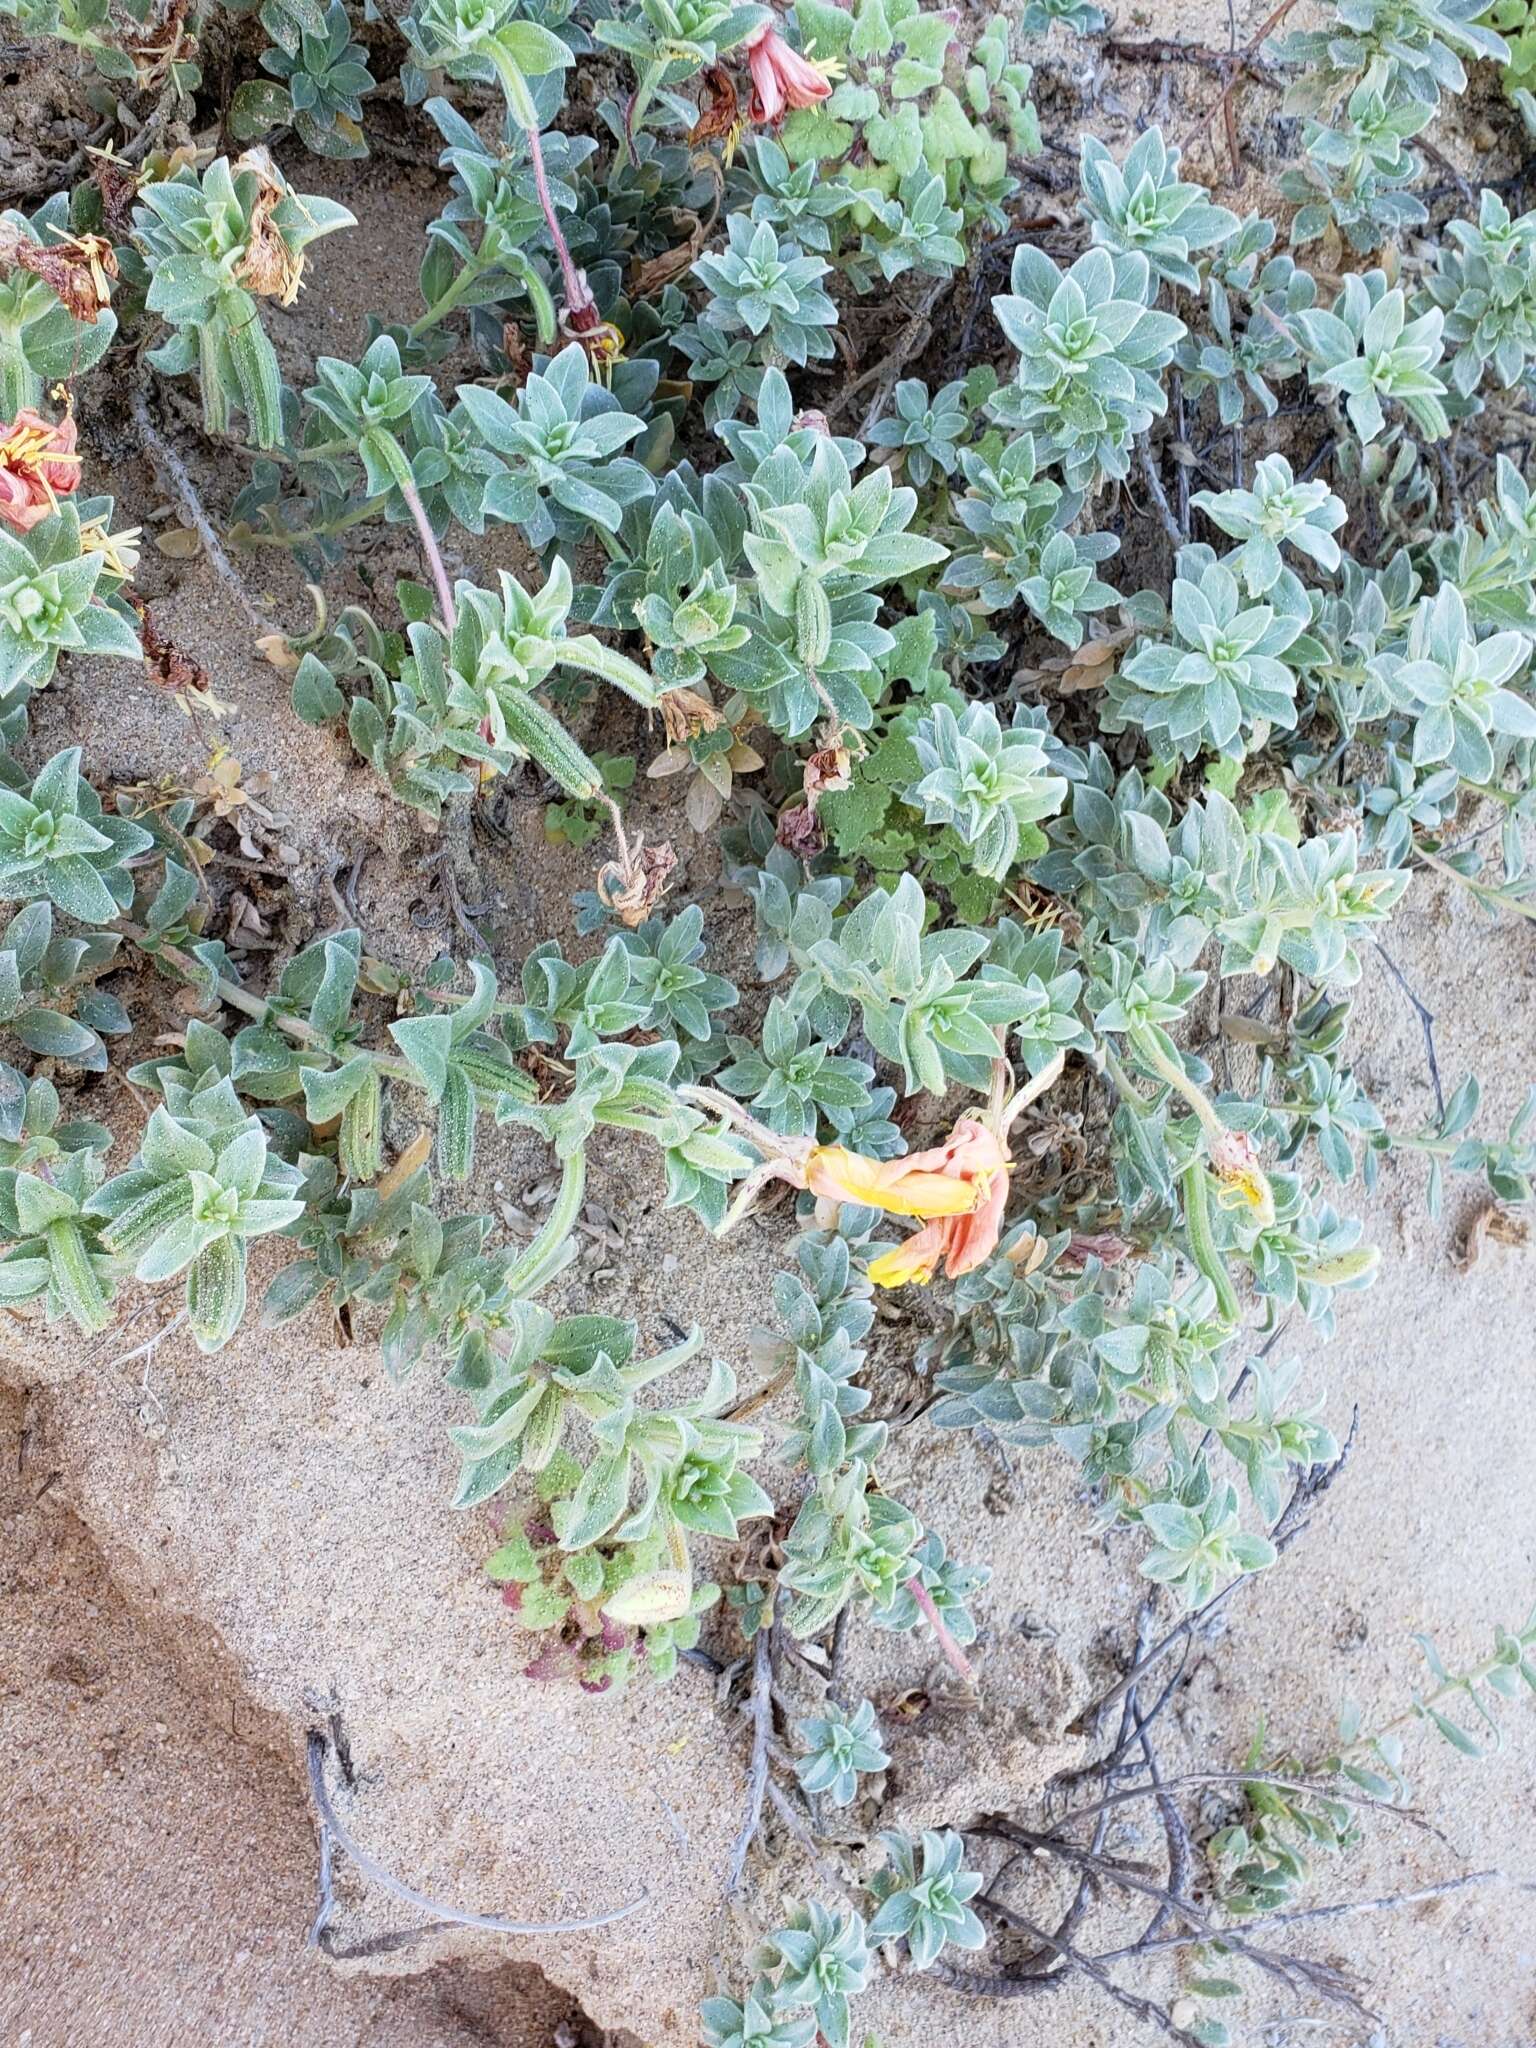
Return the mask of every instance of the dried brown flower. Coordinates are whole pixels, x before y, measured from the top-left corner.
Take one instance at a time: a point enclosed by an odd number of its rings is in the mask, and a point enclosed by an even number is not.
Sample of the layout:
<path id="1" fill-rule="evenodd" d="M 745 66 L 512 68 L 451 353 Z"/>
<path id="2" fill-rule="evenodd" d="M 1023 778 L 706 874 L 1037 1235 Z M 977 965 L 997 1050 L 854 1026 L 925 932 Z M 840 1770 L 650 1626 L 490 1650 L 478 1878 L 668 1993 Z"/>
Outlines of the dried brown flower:
<path id="1" fill-rule="evenodd" d="M 609 862 L 598 872 L 597 893 L 601 901 L 616 913 L 626 928 L 635 929 L 644 922 L 665 895 L 679 858 L 669 843 L 664 841 L 649 848 L 638 839 L 629 850 L 629 863 Z"/>
<path id="2" fill-rule="evenodd" d="M 91 149 L 87 153 L 91 161 L 91 178 L 100 196 L 104 224 L 113 235 L 125 232 L 129 225 L 132 206 L 137 196 L 141 178 L 136 168 L 109 150 Z"/>
<path id="3" fill-rule="evenodd" d="M 688 136 L 689 144 L 696 146 L 721 138 L 734 139 L 742 127 L 738 92 L 730 75 L 722 66 L 710 66 L 702 73 L 702 83 L 707 96 L 700 108 L 699 117 Z"/>
<path id="4" fill-rule="evenodd" d="M 55 245 L 44 246 L 18 234 L 8 235 L 0 246 L 0 264 L 8 263 L 31 273 L 47 284 L 76 320 L 92 326 L 110 303 L 110 284 L 118 275 L 117 257 L 110 243 L 101 236 L 88 234 L 77 237 L 61 233 Z"/>
<path id="5" fill-rule="evenodd" d="M 272 297 L 285 306 L 293 304 L 301 287 L 305 258 L 288 247 L 272 219 L 277 207 L 289 193 L 289 187 L 266 149 L 258 145 L 246 150 L 231 166 L 234 175 L 252 171 L 258 180 L 258 194 L 251 213 L 247 251 L 233 274 L 242 286 L 255 295 Z"/>
<path id="6" fill-rule="evenodd" d="M 825 849 L 825 832 L 813 809 L 808 804 L 788 806 L 779 816 L 776 832 L 777 843 L 802 861 L 809 862 Z"/>
<path id="7" fill-rule="evenodd" d="M 707 695 L 689 688 L 680 688 L 668 692 L 661 698 L 661 712 L 668 739 L 673 745 L 684 745 L 689 739 L 718 729 L 725 721 Z"/>
<path id="8" fill-rule="evenodd" d="M 139 617 L 139 633 L 149 680 L 173 695 L 181 708 L 189 713 L 196 710 L 219 716 L 233 707 L 219 703 L 214 696 L 208 671 L 180 648 L 170 637 L 161 631 L 147 602 L 130 592 L 124 592 Z"/>
<path id="9" fill-rule="evenodd" d="M 848 748 L 837 742 L 822 747 L 810 755 L 804 764 L 803 777 L 804 793 L 809 807 L 813 812 L 823 795 L 848 789 L 851 783 L 851 756 Z"/>

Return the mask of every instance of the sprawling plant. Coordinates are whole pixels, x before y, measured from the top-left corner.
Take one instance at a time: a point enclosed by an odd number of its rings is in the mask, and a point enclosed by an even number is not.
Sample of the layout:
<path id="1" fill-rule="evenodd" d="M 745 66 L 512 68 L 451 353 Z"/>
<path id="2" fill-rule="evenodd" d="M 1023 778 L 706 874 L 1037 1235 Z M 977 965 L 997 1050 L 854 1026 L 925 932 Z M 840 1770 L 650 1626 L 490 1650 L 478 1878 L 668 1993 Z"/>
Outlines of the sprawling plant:
<path id="1" fill-rule="evenodd" d="M 1149 125 L 1123 145 L 1082 135 L 1075 205 L 1042 149 L 1024 40 L 1106 27 L 1088 0 L 1034 0 L 976 21 L 919 2 L 422 0 L 391 40 L 345 0 L 270 0 L 220 126 L 238 157 L 165 139 L 194 82 L 183 11 L 17 0 L 10 12 L 143 99 L 130 142 L 0 235 L 0 1305 L 97 1336 L 146 1290 L 210 1353 L 256 1316 L 377 1339 L 390 1382 L 430 1368 L 463 1403 L 440 1447 L 464 1509 L 496 1503 L 489 1573 L 528 1675 L 606 1692 L 706 1665 L 745 1690 L 753 1799 L 731 1889 L 760 1823 L 860 1852 L 881 1804 L 906 1795 L 909 1723 L 975 1706 L 1010 1639 L 988 1572 L 896 1487 L 920 1418 L 944 1446 L 1069 1460 L 1083 1519 L 1159 1598 L 1198 1616 L 1279 1559 L 1339 1451 L 1327 1399 L 1281 1343 L 1294 1324 L 1327 1334 L 1382 1258 L 1349 1208 L 1351 1187 L 1421 1161 L 1434 1214 L 1451 1173 L 1480 1177 L 1502 1230 L 1536 1185 L 1536 1098 L 1489 1125 L 1475 1076 L 1400 1123 L 1370 1097 L 1351 998 L 1424 871 L 1496 915 L 1530 921 L 1536 901 L 1536 516 L 1529 423 L 1536 372 L 1536 221 L 1502 171 L 1474 195 L 1433 138 L 1436 113 L 1481 61 L 1505 66 L 1513 137 L 1530 54 L 1520 1 L 1352 0 L 1226 65 L 1214 131 L 1237 157 L 1239 89 L 1281 72 L 1300 149 L 1279 175 L 1290 227 L 1219 204 L 1220 164 Z M 815 1856 L 836 1897 L 787 1901 L 737 1986 L 702 2008 L 710 2048 L 851 2048 L 874 1960 L 992 1989 L 965 1961 L 999 1920 L 1075 1969 L 1090 1961 L 1073 1908 L 1054 1937 L 1002 1903 L 1014 1865 L 1069 1852 L 1104 1886 L 1126 1878 L 1238 1962 L 1242 1923 L 1280 1908 L 1365 1799 L 1398 1796 L 1399 1740 L 1354 1724 L 1306 1768 L 1260 1743 L 1205 1811 L 1212 1883 L 1197 1905 L 1172 1826 L 1167 1899 L 1126 1857 L 1010 1821 L 881 1833 L 882 1865 Z M 451 939 L 411 970 L 376 955 L 351 915 L 301 946 L 253 818 L 269 818 L 224 735 L 194 780 L 114 787 L 80 703 L 133 665 L 204 728 L 230 710 L 135 588 L 140 536 L 83 487 L 103 441 L 93 397 L 121 366 L 131 427 L 219 576 L 243 588 L 243 549 L 291 554 L 312 581 L 313 623 L 259 640 L 301 722 L 390 801 Z M 313 360 L 289 309 L 345 207 L 294 189 L 256 137 L 286 132 L 320 159 L 366 155 L 371 67 L 440 140 L 441 205 L 401 299 Z M 744 1393 L 726 1360 L 684 1380 L 705 1335 L 621 1318 L 588 1289 L 612 1169 L 707 1248 L 783 1194 L 786 1248 Z M 523 803 L 573 878 L 573 917 L 520 947 L 475 898 L 481 850 Z M 1409 1715 L 1466 1748 L 1464 1716 L 1533 1683 L 1530 1626 L 1459 1677 L 1440 1664 Z M 936 1667 L 890 1700 L 842 1690 L 846 1634 L 870 1625 L 922 1643 Z M 224 509 L 156 423 L 181 376 L 197 380 L 203 432 L 251 467 Z M 1171 1810 L 1134 1671 L 1110 1772 Z M 509 1125 L 551 1163 L 522 1199 L 465 1207 Z M 112 1132 L 79 1111 L 132 1035 Z M 325 585 L 352 552 L 367 598 L 332 615 Z M 1169 2035 L 1221 2048 L 1222 2022 L 1165 2016 Z M 756 941 L 755 972 L 726 977 L 722 946 Z M 420 576 L 380 573 L 381 541 L 405 546 Z M 38 734 L 31 699 L 70 693 Z"/>
<path id="2" fill-rule="evenodd" d="M 292 304 L 301 286 L 306 247 L 319 237 L 354 224 L 354 217 L 334 200 L 292 192 L 264 151 L 234 161 L 219 158 L 200 176 L 187 165 L 162 182 L 141 185 L 135 218 L 139 252 L 148 275 L 147 308 L 171 327 L 171 336 L 154 352 L 156 367 L 172 375 L 197 372 L 206 426 L 212 432 L 227 431 L 234 406 L 244 411 L 253 442 L 264 449 L 282 442 L 281 381 L 276 355 L 261 322 L 259 299 Z"/>
<path id="3" fill-rule="evenodd" d="M 1153 309 L 1154 273 L 1143 250 L 1094 247 L 1064 272 L 1041 250 L 1026 244 L 1014 253 L 1010 293 L 995 301 L 998 322 L 1020 356 L 1012 381 L 991 402 L 997 418 L 1034 434 L 1041 456 L 1060 465 L 1068 489 L 1093 490 L 1101 481 L 1126 476 L 1133 440 L 1167 409 L 1160 375 L 1186 328 L 1176 316 Z"/>

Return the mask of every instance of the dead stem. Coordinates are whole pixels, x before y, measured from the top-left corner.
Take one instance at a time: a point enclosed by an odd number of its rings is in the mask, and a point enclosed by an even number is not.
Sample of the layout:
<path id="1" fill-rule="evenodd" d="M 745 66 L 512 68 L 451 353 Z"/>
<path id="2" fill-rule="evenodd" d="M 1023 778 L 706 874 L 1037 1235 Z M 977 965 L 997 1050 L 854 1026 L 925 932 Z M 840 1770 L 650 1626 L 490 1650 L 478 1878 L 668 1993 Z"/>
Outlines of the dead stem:
<path id="1" fill-rule="evenodd" d="M 727 1901 L 734 1896 L 740 1884 L 750 1850 L 760 1828 L 769 1782 L 769 1746 L 772 1735 L 772 1695 L 771 1628 L 766 1622 L 759 1627 L 754 1646 L 752 1687 L 747 1706 L 754 1728 L 748 1776 L 747 1812 L 732 1851 L 725 1891 Z"/>
<path id="2" fill-rule="evenodd" d="M 1147 485 L 1163 529 L 1175 549 L 1182 545 L 1183 537 L 1173 514 L 1152 453 L 1147 435 L 1140 435 L 1135 438 L 1140 469 Z"/>
<path id="3" fill-rule="evenodd" d="M 197 533 L 212 568 L 235 597 L 245 615 L 263 634 L 272 631 L 271 625 L 254 604 L 208 516 L 184 462 L 159 433 L 150 416 L 146 395 L 142 387 L 135 390 L 129 406 L 143 445 L 154 467 L 165 476 Z"/>
<path id="4" fill-rule="evenodd" d="M 321 1856 L 319 1908 L 308 1939 L 310 1946 L 322 1946 L 336 1908 L 332 1879 L 332 1843 L 341 1848 L 375 1886 L 401 1901 L 435 1916 L 431 1924 L 382 1938 L 388 1946 L 399 1946 L 451 1926 L 466 1926 L 490 1932 L 528 1936 L 585 1932 L 612 1925 L 634 1914 L 649 1900 L 646 1891 L 620 1907 L 598 1914 L 551 1922 L 522 1922 L 499 1916 L 472 1913 L 444 1904 L 398 1878 L 359 1845 L 336 1815 L 325 1780 L 326 1735 L 312 1730 L 308 1740 L 308 1777 L 319 1823 Z"/>
<path id="5" fill-rule="evenodd" d="M 1524 1894 L 1536 1894 L 1536 1881 L 1514 1877 L 1500 1869 L 1488 1868 L 1398 1893 L 1365 1900 L 1342 1901 L 1325 1906 L 1268 1915 L 1242 1923 L 1245 1935 L 1298 1925 L 1397 1910 L 1470 1889 L 1489 1885 L 1509 1887 Z M 1208 1937 L 1195 1933 L 1187 1933 L 1100 1954 L 1096 1960 L 1103 1964 L 1204 1943 Z"/>

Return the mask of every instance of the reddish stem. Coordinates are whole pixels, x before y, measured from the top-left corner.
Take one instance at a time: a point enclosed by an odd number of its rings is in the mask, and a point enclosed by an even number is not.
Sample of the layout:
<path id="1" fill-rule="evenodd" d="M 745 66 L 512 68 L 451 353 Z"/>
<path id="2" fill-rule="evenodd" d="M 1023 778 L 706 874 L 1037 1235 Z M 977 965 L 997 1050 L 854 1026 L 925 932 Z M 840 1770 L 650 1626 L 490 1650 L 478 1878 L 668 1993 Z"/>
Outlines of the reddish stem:
<path id="1" fill-rule="evenodd" d="M 398 486 L 417 527 L 422 549 L 433 581 L 445 629 L 451 634 L 456 624 L 456 612 L 451 584 L 427 514 L 413 482 L 403 475 L 397 475 Z"/>
<path id="2" fill-rule="evenodd" d="M 535 122 L 524 128 L 538 197 L 562 273 L 569 324 L 575 330 L 580 331 L 595 325 L 596 303 L 580 271 L 575 266 L 557 216 L 548 182 L 538 127 Z"/>
<path id="3" fill-rule="evenodd" d="M 974 1684 L 974 1670 L 940 1614 L 931 1594 L 922 1581 L 920 1574 L 914 1574 L 907 1583 L 906 1590 L 911 1594 L 933 1631 L 941 1651 L 949 1665 L 965 1684 Z"/>

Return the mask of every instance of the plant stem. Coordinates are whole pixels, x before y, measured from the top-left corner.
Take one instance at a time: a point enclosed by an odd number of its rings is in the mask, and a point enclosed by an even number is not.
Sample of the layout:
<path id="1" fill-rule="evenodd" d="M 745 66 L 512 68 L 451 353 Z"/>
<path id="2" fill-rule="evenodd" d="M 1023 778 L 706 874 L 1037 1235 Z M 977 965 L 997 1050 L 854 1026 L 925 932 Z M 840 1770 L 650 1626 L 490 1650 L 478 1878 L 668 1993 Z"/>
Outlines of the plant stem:
<path id="1" fill-rule="evenodd" d="M 478 259 L 465 264 L 437 302 L 407 329 L 407 338 L 412 341 L 417 340 L 456 309 L 463 296 L 479 279 L 488 265 L 483 265 Z"/>
<path id="2" fill-rule="evenodd" d="M 1218 1311 L 1225 1323 L 1235 1326 L 1240 1319 L 1240 1309 L 1232 1281 L 1211 1234 L 1207 1174 L 1204 1159 L 1197 1156 L 1180 1176 L 1180 1189 L 1183 1198 L 1186 1230 L 1192 1261 L 1216 1291 Z"/>
<path id="3" fill-rule="evenodd" d="M 974 1669 L 943 1619 L 931 1594 L 922 1581 L 920 1574 L 915 1574 L 906 1582 L 906 1587 L 933 1631 L 939 1647 L 949 1665 L 967 1685 L 974 1685 Z"/>
<path id="4" fill-rule="evenodd" d="M 1410 1722 L 1424 1717 L 1425 1712 L 1453 1694 L 1470 1693 L 1494 1671 L 1507 1661 L 1503 1654 L 1496 1652 L 1468 1671 L 1447 1677 L 1432 1691 L 1401 1711 L 1379 1727 L 1358 1737 L 1329 1762 L 1339 1761 L 1371 1750 L 1385 1737 Z M 1536 1642 L 1536 1626 L 1521 1632 L 1517 1640 L 1526 1645 Z"/>
<path id="5" fill-rule="evenodd" d="M 274 532 L 263 532 L 252 529 L 241 532 L 241 547 L 277 547 L 291 552 L 296 543 L 305 539 L 333 537 L 373 518 L 387 502 L 387 492 L 363 500 L 346 513 L 334 519 L 303 528 Z"/>
<path id="6" fill-rule="evenodd" d="M 532 305 L 538 341 L 544 349 L 553 349 L 558 338 L 558 325 L 553 300 L 533 264 L 519 251 L 510 251 L 505 258 L 498 255 L 487 258 L 483 245 L 475 261 L 465 266 L 439 300 L 408 329 L 408 339 L 417 340 L 458 308 L 463 298 L 483 276 L 499 268 L 520 282 Z"/>
<path id="7" fill-rule="evenodd" d="M 634 161 L 634 136 L 647 110 L 657 84 L 665 68 L 664 59 L 650 63 L 626 106 L 615 162 L 615 169 L 628 168 Z"/>
<path id="8" fill-rule="evenodd" d="M 416 488 L 408 459 L 394 436 L 381 430 L 375 430 L 371 439 L 384 456 L 397 487 L 416 525 L 421 546 L 433 581 L 444 626 L 450 634 L 456 625 L 456 612 L 451 584 L 431 524 Z"/>
<path id="9" fill-rule="evenodd" d="M 1504 891 L 1479 881 L 1463 873 L 1446 860 L 1415 843 L 1414 854 L 1426 864 L 1459 884 L 1485 905 L 1509 911 L 1532 922 L 1536 922 L 1536 904 L 1523 902 L 1510 896 Z"/>
<path id="10" fill-rule="evenodd" d="M 1500 804 L 1509 809 L 1515 809 L 1522 799 L 1519 794 L 1494 786 L 1481 783 L 1462 777 L 1461 786 L 1464 790 Z"/>
<path id="11" fill-rule="evenodd" d="M 305 1020 L 276 1010 L 268 999 L 254 995 L 226 977 L 213 975 L 180 947 L 156 941 L 145 928 L 128 920 L 120 920 L 117 929 L 151 959 L 163 961 L 195 986 L 211 986 L 220 1001 L 268 1027 L 276 1027 L 300 1043 L 335 1057 L 334 1050 L 325 1037 Z M 375 1051 L 369 1055 L 383 1076 L 419 1083 L 406 1063 Z"/>
<path id="12" fill-rule="evenodd" d="M 1159 1044 L 1157 1032 L 1147 1027 L 1134 1027 L 1128 1035 L 1135 1050 L 1148 1066 L 1184 1101 L 1197 1117 L 1208 1143 L 1218 1141 L 1227 1134 L 1225 1128 L 1206 1095 L 1189 1078 L 1178 1060 L 1167 1055 Z"/>
<path id="13" fill-rule="evenodd" d="M 525 78 L 513 58 L 492 37 L 484 47 L 503 86 L 509 109 L 525 133 L 537 193 L 562 275 L 568 320 L 576 327 L 593 324 L 596 308 L 592 294 L 574 263 L 555 209 L 543 156 L 539 119 Z"/>
<path id="14" fill-rule="evenodd" d="M 456 611 L 451 584 L 426 512 L 413 481 L 402 480 L 400 484 L 401 493 L 415 522 L 434 585 L 445 629 L 451 634 L 456 626 Z"/>

